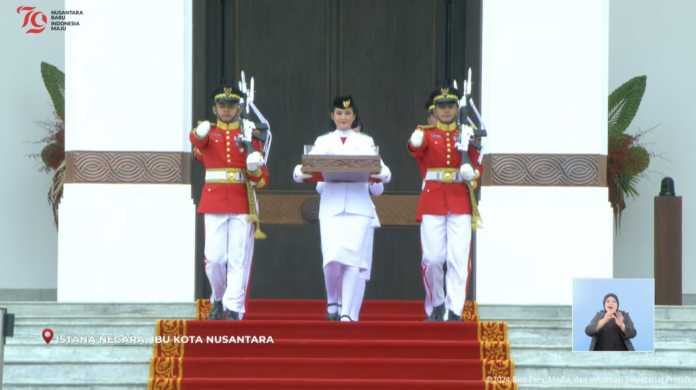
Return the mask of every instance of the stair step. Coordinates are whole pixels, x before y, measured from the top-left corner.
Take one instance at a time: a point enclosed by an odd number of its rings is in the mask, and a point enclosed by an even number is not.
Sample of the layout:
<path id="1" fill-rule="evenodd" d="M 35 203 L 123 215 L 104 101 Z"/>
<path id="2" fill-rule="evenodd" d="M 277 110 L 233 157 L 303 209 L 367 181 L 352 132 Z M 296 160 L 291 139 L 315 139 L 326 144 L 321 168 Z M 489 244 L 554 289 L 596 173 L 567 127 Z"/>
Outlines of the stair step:
<path id="1" fill-rule="evenodd" d="M 146 359 L 152 357 L 152 345 L 132 345 L 128 344 L 118 345 L 55 345 L 18 343 L 5 346 L 5 362 L 48 362 L 59 361 L 80 363 L 80 362 L 103 361 L 115 362 Z M 545 363 L 549 361 L 560 363 L 590 363 L 594 362 L 612 364 L 622 364 L 615 361 L 615 355 L 609 354 L 595 354 L 580 352 L 572 352 L 569 346 L 555 346 L 541 345 L 521 346 L 513 344 L 511 348 L 511 360 L 532 364 Z M 637 361 L 641 364 L 663 364 L 684 365 L 696 367 L 696 343 L 687 348 L 673 347 L 657 344 L 655 353 L 640 353 L 625 355 L 633 361 Z M 433 351 L 427 355 L 442 357 L 449 348 L 462 348 L 448 345 L 458 342 L 446 342 L 447 346 L 440 346 L 431 342 Z M 396 346 L 391 353 L 384 352 L 385 356 L 398 356 L 406 358 L 414 358 L 418 356 L 403 352 L 398 352 L 405 347 Z M 277 346 L 281 341 L 276 341 Z"/>
<path id="2" fill-rule="evenodd" d="M 140 322 L 154 323 L 158 320 L 195 320 L 195 317 L 178 317 L 138 316 L 102 315 L 35 315 L 17 316 L 15 322 L 16 326 L 41 322 L 47 324 L 56 323 L 79 322 L 104 323 L 117 323 Z M 480 321 L 495 322 L 506 322 L 511 325 L 567 326 L 572 326 L 572 319 L 550 318 L 543 318 L 481 317 Z M 310 320 L 325 321 L 325 313 L 311 314 L 260 314 L 248 313 L 244 319 L 251 320 Z M 425 315 L 415 314 L 388 314 L 384 315 L 376 314 L 361 315 L 360 319 L 366 321 L 382 320 L 389 321 L 421 321 Z M 655 320 L 655 329 L 696 329 L 696 321 L 667 319 L 669 320 Z"/>
<path id="3" fill-rule="evenodd" d="M 152 345 L 132 345 L 128 344 L 120 345 L 47 345 L 30 344 L 20 343 L 22 344 L 7 345 L 4 352 L 5 362 L 26 362 L 49 363 L 56 361 L 70 362 L 79 363 L 97 361 L 120 362 L 135 361 L 147 359 L 152 357 L 153 351 Z"/>
<path id="4" fill-rule="evenodd" d="M 37 323 L 32 322 L 16 325 L 13 337 L 9 337 L 6 342 L 8 346 L 21 343 L 47 345 L 42 336 L 43 331 L 48 328 L 54 332 L 54 336 L 49 345 L 51 347 L 61 345 L 61 337 L 70 338 L 74 336 L 95 337 L 96 340 L 101 336 L 107 337 L 111 336 L 128 337 L 143 337 L 149 342 L 155 336 L 156 330 L 156 323 L 152 322 L 106 323 L 100 322 L 75 322 L 53 323 L 49 324 L 45 322 Z M 64 340 L 64 344 L 68 344 L 68 340 Z"/>
<path id="5" fill-rule="evenodd" d="M 604 381 L 603 385 L 611 385 L 610 381 L 623 380 L 621 384 L 633 389 L 636 384 L 628 382 L 630 380 L 634 381 L 639 380 L 645 381 L 645 385 L 655 385 L 667 378 L 690 378 L 694 381 L 694 366 L 649 366 L 645 365 L 626 367 L 618 367 L 613 364 L 566 365 L 553 363 L 538 364 L 534 365 L 515 361 L 515 375 L 519 382 L 526 380 L 528 384 L 533 380 L 540 381 L 552 378 L 564 380 L 567 382 L 556 383 L 556 389 L 565 388 L 560 385 L 574 385 L 576 378 L 581 381 L 585 378 Z M 668 383 L 663 382 L 661 386 L 669 388 L 691 387 L 695 386 L 696 382 L 688 383 Z M 617 355 L 613 357 L 618 360 Z M 647 381 L 654 381 L 648 384 Z M 520 388 L 526 388 L 521 385 Z"/>
<path id="6" fill-rule="evenodd" d="M 180 366 L 188 379 L 258 378 L 295 379 L 326 379 L 401 380 L 425 380 L 432 379 L 460 381 L 461 380 L 482 381 L 483 360 L 442 359 L 364 358 L 246 358 L 206 358 L 184 357 L 173 364 Z M 172 366 L 167 365 L 168 378 L 175 378 L 179 369 L 170 370 Z M 510 364 L 509 361 L 491 363 Z M 165 359 L 154 359 L 155 362 L 161 362 Z"/>
<path id="7" fill-rule="evenodd" d="M 696 385 L 692 384 L 680 385 L 678 384 L 668 387 L 664 384 L 660 385 L 652 384 L 617 383 L 616 384 L 598 383 L 589 383 L 589 378 L 586 383 L 576 383 L 562 385 L 549 383 L 547 384 L 525 383 L 526 384 L 519 383 L 519 389 L 528 390 L 602 390 L 630 389 L 647 390 L 663 390 L 667 388 L 685 390 L 696 390 Z"/>
<path id="8" fill-rule="evenodd" d="M 138 382 L 146 384 L 150 374 L 150 359 L 139 359 L 135 360 L 115 362 L 109 361 L 101 362 L 97 361 L 81 363 L 77 365 L 72 362 L 53 361 L 44 363 L 38 362 L 32 362 L 28 363 L 5 361 L 3 377 L 3 382 L 26 383 L 31 383 L 51 381 L 59 381 L 64 382 L 81 381 L 85 382 L 97 379 L 101 381 L 114 381 Z"/>
<path id="9" fill-rule="evenodd" d="M 50 323 L 45 321 L 38 322 L 30 321 L 17 321 L 14 337 L 7 338 L 7 344 L 26 343 L 46 344 L 41 335 L 44 329 L 49 328 L 54 332 L 54 339 L 50 345 L 58 344 L 59 336 L 91 336 L 95 337 L 104 336 L 125 336 L 144 337 L 149 341 L 155 334 L 155 322 L 150 321 L 126 322 L 79 322 L 75 321 Z M 520 324 L 508 323 L 508 338 L 513 346 L 530 345 L 571 345 L 572 337 L 572 328 L 568 326 L 556 326 Z M 658 344 L 667 344 L 664 346 L 691 344 L 696 343 L 696 325 L 685 323 L 673 328 L 656 328 L 655 333 L 655 339 Z M 368 322 L 358 322 L 363 324 Z"/>
<path id="10" fill-rule="evenodd" d="M 692 367 L 696 367 L 696 348 L 667 349 L 658 347 L 654 353 L 639 353 L 621 354 L 621 359 L 617 359 L 616 354 L 606 353 L 574 352 L 567 346 L 549 346 L 545 345 L 529 346 L 520 346 L 511 344 L 511 360 L 522 363 L 532 365 L 546 364 L 550 362 L 572 366 L 577 365 L 591 365 L 596 364 L 614 367 L 657 366 Z"/>
<path id="11" fill-rule="evenodd" d="M 88 381 L 64 381 L 48 381 L 40 382 L 36 381 L 26 382 L 17 382 L 3 381 L 3 390 L 148 390 L 147 382 L 137 381 L 98 381 L 94 380 Z"/>
<path id="12" fill-rule="evenodd" d="M 25 316 L 68 315 L 97 315 L 130 316 L 134 317 L 143 316 L 161 319 L 166 318 L 195 318 L 196 312 L 196 302 L 168 303 L 74 303 L 52 302 L 0 302 L 0 307 L 6 307 L 10 313 L 14 313 L 19 317 Z M 568 305 L 494 305 L 478 304 L 478 313 L 481 318 L 553 319 L 570 319 L 572 315 L 572 307 Z M 378 314 L 421 314 L 424 310 L 421 302 L 405 301 L 365 301 L 365 314 L 371 313 Z M 696 321 L 696 306 L 655 306 L 655 320 L 673 320 Z M 323 312 L 326 304 L 322 301 L 300 301 L 295 305 Z M 255 302 L 260 303 L 260 310 L 265 305 L 264 300 L 252 300 L 248 311 L 253 312 Z M 282 312 L 289 313 L 293 312 L 292 306 Z"/>
<path id="13" fill-rule="evenodd" d="M 568 346 L 572 345 L 572 329 L 570 326 L 562 327 L 526 325 L 508 324 L 508 340 L 513 347 L 527 345 L 559 345 Z M 696 328 L 690 327 L 686 329 L 655 329 L 655 343 L 668 347 L 679 345 L 688 346 L 696 344 Z"/>
<path id="14" fill-rule="evenodd" d="M 167 318 L 195 318 L 196 314 L 196 304 L 191 302 L 179 303 L 73 303 L 51 302 L 0 302 L 0 307 L 7 308 L 9 313 L 15 313 L 17 318 L 27 315 L 38 316 L 55 315 L 70 316 L 68 315 L 125 316 L 130 316 L 137 317 L 141 316 L 156 317 L 160 319 Z"/>

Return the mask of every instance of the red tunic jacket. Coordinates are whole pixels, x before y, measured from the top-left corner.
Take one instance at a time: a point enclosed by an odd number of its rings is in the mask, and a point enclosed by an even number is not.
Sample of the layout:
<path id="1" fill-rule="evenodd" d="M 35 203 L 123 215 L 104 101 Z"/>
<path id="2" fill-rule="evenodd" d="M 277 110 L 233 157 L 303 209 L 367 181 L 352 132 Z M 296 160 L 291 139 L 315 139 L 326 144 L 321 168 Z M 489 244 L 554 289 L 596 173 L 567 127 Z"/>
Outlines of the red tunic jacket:
<path id="1" fill-rule="evenodd" d="M 235 141 L 235 137 L 241 137 L 241 131 L 239 122 L 228 124 L 219 122 L 211 125 L 211 129 L 205 138 L 198 138 L 194 128 L 190 134 L 190 140 L 194 147 L 194 158 L 205 165 L 206 169 L 225 168 L 241 168 L 251 182 L 258 183 L 255 188 L 259 190 L 264 189 L 268 183 L 268 170 L 264 165 L 255 172 L 251 173 L 246 168 L 247 150 L 243 143 Z M 249 214 L 249 200 L 246 183 L 206 183 L 204 187 L 198 210 L 198 214 Z M 254 138 L 252 142 L 256 151 L 262 151 L 263 143 Z"/>
<path id="2" fill-rule="evenodd" d="M 440 123 L 436 126 L 421 126 L 416 129 L 424 132 L 423 144 L 418 148 L 413 147 L 409 141 L 408 148 L 414 158 L 418 161 L 423 178 L 428 169 L 445 168 L 450 168 L 460 169 L 462 162 L 462 156 L 454 146 L 457 141 L 468 144 L 468 139 L 461 141 L 460 132 L 456 124 L 446 125 Z M 419 203 L 416 214 L 416 221 L 421 221 L 424 214 L 431 215 L 464 214 L 472 214 L 471 200 L 468 188 L 464 183 L 442 183 L 435 181 L 425 181 L 425 186 L 420 196 Z M 483 167 L 478 165 L 479 153 L 475 148 L 469 145 L 468 154 L 474 169 L 482 173 Z M 480 178 L 480 174 L 475 180 L 478 186 Z"/>

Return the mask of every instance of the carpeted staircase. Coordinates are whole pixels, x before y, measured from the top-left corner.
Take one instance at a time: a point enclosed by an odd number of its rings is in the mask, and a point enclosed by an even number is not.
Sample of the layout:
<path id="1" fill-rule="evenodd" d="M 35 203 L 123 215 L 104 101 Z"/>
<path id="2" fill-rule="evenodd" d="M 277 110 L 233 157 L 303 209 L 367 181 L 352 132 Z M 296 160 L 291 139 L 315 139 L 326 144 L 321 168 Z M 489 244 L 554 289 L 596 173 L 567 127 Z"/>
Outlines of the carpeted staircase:
<path id="1" fill-rule="evenodd" d="M 243 322 L 206 321 L 211 306 L 209 301 L 198 301 L 197 321 L 165 320 L 157 322 L 157 336 L 162 337 L 162 342 L 154 345 L 154 355 L 151 361 L 149 388 L 180 390 L 219 389 L 425 389 L 504 390 L 517 388 L 512 382 L 485 381 L 487 377 L 514 378 L 514 364 L 510 359 L 510 347 L 507 341 L 507 325 L 503 322 L 478 322 L 475 302 L 468 302 L 463 322 L 433 323 L 423 322 L 423 302 L 400 302 L 366 301 L 361 312 L 361 322 L 330 322 L 325 320 L 325 303 L 321 301 L 257 300 L 250 302 Z"/>
<path id="2" fill-rule="evenodd" d="M 336 357 L 338 349 L 342 358 L 364 357 L 365 344 L 373 346 L 374 358 L 473 359 L 506 360 L 508 355 L 514 362 L 514 375 L 520 381 L 519 390 L 600 390 L 635 389 L 648 390 L 667 389 L 696 390 L 696 306 L 657 306 L 655 312 L 655 353 L 599 354 L 572 352 L 571 307 L 567 305 L 478 305 L 477 312 L 483 322 L 506 322 L 509 351 L 506 343 L 497 342 L 481 343 L 476 340 L 430 341 L 325 340 L 309 344 L 301 340 L 274 340 L 274 344 L 233 344 L 240 354 L 249 357 L 289 357 L 293 353 L 305 353 L 301 357 Z M 0 302 L 0 306 L 17 315 L 14 336 L 7 339 L 2 390 L 146 390 L 151 373 L 153 346 L 150 340 L 155 336 L 157 319 L 200 319 L 203 312 L 197 311 L 196 302 L 174 303 L 76 303 L 41 302 Z M 61 335 L 88 336 L 136 336 L 145 338 L 148 344 L 60 344 L 55 341 Z M 666 380 L 660 383 L 611 382 L 618 378 Z M 41 335 L 45 328 L 51 328 L 55 333 L 54 341 L 47 345 Z M 292 311 L 290 305 L 283 305 L 268 317 L 282 316 Z M 691 378 L 691 382 L 669 383 L 666 378 Z M 548 378 L 569 378 L 570 383 L 549 383 Z M 422 316 L 420 309 L 407 315 L 419 320 Z M 363 310 L 362 318 L 378 303 L 372 303 Z M 589 383 L 575 383 L 575 377 L 589 380 Z M 315 313 L 306 314 L 314 318 L 323 316 Z M 169 381 L 173 390 L 178 381 Z M 317 310 L 323 313 L 324 307 L 321 303 Z M 592 378 L 604 380 L 592 383 Z M 246 319 L 254 317 L 250 311 Z M 360 381 L 355 386 L 362 389 Z M 383 315 L 399 314 L 390 312 Z"/>

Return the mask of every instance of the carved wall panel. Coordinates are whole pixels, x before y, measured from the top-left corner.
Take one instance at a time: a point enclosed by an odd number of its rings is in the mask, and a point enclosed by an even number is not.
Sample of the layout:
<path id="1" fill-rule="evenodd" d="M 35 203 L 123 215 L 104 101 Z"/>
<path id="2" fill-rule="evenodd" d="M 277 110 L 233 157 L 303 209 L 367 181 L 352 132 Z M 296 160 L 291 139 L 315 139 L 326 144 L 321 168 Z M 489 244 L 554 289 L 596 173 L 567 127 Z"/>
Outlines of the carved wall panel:
<path id="1" fill-rule="evenodd" d="M 601 155 L 541 154 L 494 154 L 485 156 L 483 160 L 484 170 L 482 181 L 482 186 L 558 186 L 591 187 L 606 187 L 606 156 Z"/>
<path id="2" fill-rule="evenodd" d="M 71 151 L 66 153 L 66 183 L 76 183 L 151 184 L 190 184 L 190 165 L 191 154 L 182 152 L 115 152 L 93 151 Z"/>

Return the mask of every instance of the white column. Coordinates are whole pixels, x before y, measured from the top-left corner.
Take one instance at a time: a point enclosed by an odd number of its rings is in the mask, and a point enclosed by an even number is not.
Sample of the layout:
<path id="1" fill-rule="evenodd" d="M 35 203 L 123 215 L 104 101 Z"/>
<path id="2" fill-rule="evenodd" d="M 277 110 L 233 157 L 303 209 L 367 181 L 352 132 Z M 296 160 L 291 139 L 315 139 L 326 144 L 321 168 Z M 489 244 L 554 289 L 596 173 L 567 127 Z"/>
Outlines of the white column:
<path id="1" fill-rule="evenodd" d="M 191 120 L 191 43 L 192 23 L 191 0 L 114 1 L 65 0 L 65 10 L 81 10 L 80 27 L 69 27 L 66 32 L 66 151 L 135 152 L 190 152 L 187 136 Z M 125 302 L 157 302 L 190 301 L 194 299 L 195 206 L 191 198 L 190 184 L 85 184 L 66 184 L 60 210 L 58 262 L 58 301 Z"/>
<path id="2" fill-rule="evenodd" d="M 608 0 L 590 0 L 579 2 L 571 0 L 483 0 L 482 114 L 489 130 L 487 152 L 494 154 L 607 154 L 607 136 Z M 480 206 L 484 227 L 477 235 L 477 302 L 484 304 L 572 304 L 572 278 L 612 278 L 612 210 L 608 201 L 607 187 L 531 187 L 491 186 L 482 188 Z"/>

